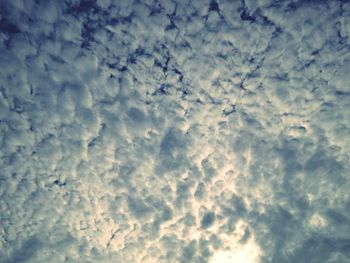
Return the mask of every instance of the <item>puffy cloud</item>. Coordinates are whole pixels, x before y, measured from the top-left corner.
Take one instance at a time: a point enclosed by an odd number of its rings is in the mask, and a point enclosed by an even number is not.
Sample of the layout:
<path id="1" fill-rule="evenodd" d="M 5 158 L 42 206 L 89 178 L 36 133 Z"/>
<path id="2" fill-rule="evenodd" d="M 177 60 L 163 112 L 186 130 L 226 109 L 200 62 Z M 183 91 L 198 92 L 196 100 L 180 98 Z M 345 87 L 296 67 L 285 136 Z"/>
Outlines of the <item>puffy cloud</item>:
<path id="1" fill-rule="evenodd" d="M 49 1 L 0 1 L 0 252 L 0 262 L 251 262 L 349 262 L 349 193 L 350 145 L 347 139 L 350 129 L 349 93 L 349 4 L 342 1 L 202 1 L 196 0 L 132 1 L 95 0 Z"/>

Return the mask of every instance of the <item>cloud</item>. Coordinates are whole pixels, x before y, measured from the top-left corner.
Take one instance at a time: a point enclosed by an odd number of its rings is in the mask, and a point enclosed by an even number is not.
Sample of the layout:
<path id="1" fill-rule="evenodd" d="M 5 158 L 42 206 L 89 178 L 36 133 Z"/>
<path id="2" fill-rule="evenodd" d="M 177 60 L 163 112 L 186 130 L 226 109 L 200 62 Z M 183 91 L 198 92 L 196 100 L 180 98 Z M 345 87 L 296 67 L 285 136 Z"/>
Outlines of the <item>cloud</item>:
<path id="1" fill-rule="evenodd" d="M 0 3 L 0 190 L 0 262 L 214 262 L 228 260 L 248 262 L 348 262 L 349 252 L 349 157 L 350 145 L 347 139 L 350 128 L 348 69 L 350 58 L 348 53 L 350 4 L 340 1 L 198 1 L 113 1 L 109 0 L 31 1 L 15 0 Z"/>

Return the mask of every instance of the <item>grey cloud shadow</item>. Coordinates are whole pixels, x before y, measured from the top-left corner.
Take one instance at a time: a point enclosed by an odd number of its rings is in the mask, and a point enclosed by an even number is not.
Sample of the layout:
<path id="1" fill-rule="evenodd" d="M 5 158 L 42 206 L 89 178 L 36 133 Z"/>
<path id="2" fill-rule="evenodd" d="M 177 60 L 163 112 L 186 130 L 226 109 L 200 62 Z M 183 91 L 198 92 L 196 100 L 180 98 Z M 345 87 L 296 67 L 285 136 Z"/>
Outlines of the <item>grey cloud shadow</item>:
<path id="1" fill-rule="evenodd" d="M 33 236 L 23 243 L 23 244 L 20 248 L 13 252 L 11 256 L 6 260 L 1 262 L 4 263 L 16 263 L 23 262 L 21 263 L 29 262 L 29 260 L 33 258 L 42 245 L 42 242 L 35 236 Z"/>

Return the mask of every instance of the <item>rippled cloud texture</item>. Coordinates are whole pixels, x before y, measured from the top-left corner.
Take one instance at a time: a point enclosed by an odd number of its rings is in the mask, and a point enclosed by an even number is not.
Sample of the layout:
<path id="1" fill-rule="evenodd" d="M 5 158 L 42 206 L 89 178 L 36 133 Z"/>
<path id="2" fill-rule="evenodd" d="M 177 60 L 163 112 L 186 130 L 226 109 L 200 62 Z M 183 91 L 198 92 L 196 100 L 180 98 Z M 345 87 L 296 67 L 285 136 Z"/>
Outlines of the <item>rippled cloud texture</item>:
<path id="1" fill-rule="evenodd" d="M 0 0 L 0 263 L 34 262 L 167 262 L 310 263 L 328 262 L 345 263 L 350 261 L 350 160 L 350 45 L 350 1 L 192 0 L 117 0 L 69 0 L 62 1 Z"/>

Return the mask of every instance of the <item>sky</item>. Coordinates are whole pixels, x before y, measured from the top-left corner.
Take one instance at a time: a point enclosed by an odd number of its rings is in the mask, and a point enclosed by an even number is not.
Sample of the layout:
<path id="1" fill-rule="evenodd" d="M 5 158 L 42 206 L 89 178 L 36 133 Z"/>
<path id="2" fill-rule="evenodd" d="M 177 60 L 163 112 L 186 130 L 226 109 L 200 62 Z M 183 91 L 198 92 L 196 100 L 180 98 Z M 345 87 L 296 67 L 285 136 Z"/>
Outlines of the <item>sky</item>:
<path id="1" fill-rule="evenodd" d="M 350 2 L 336 0 L 63 0 L 0 0 L 0 263 L 82 262 L 219 263 L 348 263 L 350 259 Z"/>

